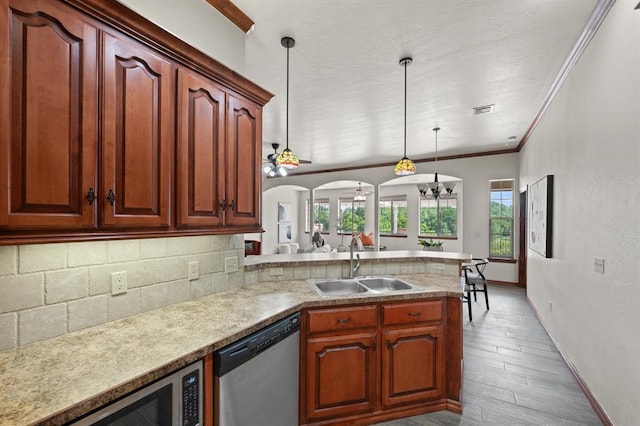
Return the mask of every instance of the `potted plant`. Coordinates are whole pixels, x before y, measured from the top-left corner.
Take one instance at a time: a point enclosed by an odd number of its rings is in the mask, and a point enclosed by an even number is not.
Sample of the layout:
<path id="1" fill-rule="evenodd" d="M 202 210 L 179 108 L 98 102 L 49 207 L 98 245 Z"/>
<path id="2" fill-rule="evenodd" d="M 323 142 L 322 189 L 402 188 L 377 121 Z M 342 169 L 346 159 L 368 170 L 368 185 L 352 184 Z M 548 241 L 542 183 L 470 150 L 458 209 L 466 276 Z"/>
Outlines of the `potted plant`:
<path id="1" fill-rule="evenodd" d="M 443 251 L 443 241 L 435 241 L 432 239 L 428 239 L 430 240 L 419 240 L 418 243 L 427 251 Z"/>

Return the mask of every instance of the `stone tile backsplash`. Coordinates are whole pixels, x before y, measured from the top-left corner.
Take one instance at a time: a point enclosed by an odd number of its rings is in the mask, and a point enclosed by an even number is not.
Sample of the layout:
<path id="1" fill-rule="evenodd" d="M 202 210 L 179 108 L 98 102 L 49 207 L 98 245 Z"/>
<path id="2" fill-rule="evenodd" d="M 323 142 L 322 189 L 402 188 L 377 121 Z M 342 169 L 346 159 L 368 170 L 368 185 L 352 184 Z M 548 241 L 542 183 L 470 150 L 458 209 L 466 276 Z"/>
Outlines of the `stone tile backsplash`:
<path id="1" fill-rule="evenodd" d="M 245 281 L 243 268 L 230 274 L 224 273 L 224 257 L 238 256 L 240 265 L 244 265 L 243 234 L 235 235 L 181 237 L 14 246 L 0 246 L 0 350 L 7 349 L 50 338 L 172 304 L 243 286 Z M 111 296 L 111 272 L 127 271 L 128 293 Z M 188 262 L 199 260 L 200 279 L 188 281 Z"/>
<path id="2" fill-rule="evenodd" d="M 14 246 L 0 246 L 0 351 L 50 338 L 192 299 L 239 288 L 264 281 L 303 280 L 311 278 L 342 277 L 349 275 L 349 261 L 283 265 L 244 269 L 244 234 L 234 235 L 181 237 Z M 420 260 L 378 260 L 372 261 L 362 260 L 359 275 L 372 275 L 426 273 L 445 275 L 458 275 L 458 264 L 454 262 L 439 263 Z M 111 295 L 111 272 L 127 271 L 128 292 L 116 295 Z M 239 272 L 224 273 L 224 258 L 238 256 Z M 188 262 L 199 260 L 199 279 L 188 280 Z"/>

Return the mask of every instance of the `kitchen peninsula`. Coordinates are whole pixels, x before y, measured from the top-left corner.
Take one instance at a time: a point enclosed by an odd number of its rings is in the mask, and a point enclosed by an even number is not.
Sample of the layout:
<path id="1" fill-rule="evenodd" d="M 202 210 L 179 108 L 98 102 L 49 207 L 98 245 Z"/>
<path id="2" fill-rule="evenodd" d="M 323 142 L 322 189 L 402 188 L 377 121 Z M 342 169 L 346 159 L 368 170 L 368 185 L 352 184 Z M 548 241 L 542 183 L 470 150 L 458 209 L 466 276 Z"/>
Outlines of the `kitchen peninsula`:
<path id="1" fill-rule="evenodd" d="M 397 294 L 358 295 L 324 297 L 315 292 L 305 278 L 342 276 L 338 271 L 349 265 L 349 253 L 334 254 L 318 258 L 314 254 L 283 256 L 258 256 L 246 260 L 245 275 L 247 285 L 241 289 L 220 293 L 173 305 L 44 341 L 0 352 L 0 387 L 4 396 L 0 399 L 0 425 L 29 424 L 60 424 L 83 415 L 194 361 L 208 358 L 216 350 L 292 313 L 301 311 L 309 315 L 332 308 L 345 309 L 351 307 L 366 306 L 383 320 L 377 319 L 372 327 L 377 330 L 374 334 L 400 332 L 389 320 L 393 312 L 416 303 L 440 301 L 438 305 L 440 318 L 419 325 L 437 337 L 439 354 L 444 369 L 437 379 L 442 385 L 432 403 L 421 404 L 425 412 L 446 409 L 460 412 L 462 341 L 461 324 L 459 264 L 470 259 L 469 255 L 411 251 L 400 252 L 361 253 L 361 274 L 394 275 L 421 288 L 420 290 Z M 371 413 L 382 413 L 380 407 L 387 404 L 378 402 L 373 404 Z M 323 334 L 322 330 L 310 332 L 310 340 Z M 303 392 L 308 379 L 302 379 L 299 391 Z M 315 421 L 313 416 L 303 415 L 304 420 Z M 205 382 L 212 379 L 205 370 Z M 302 346 L 306 348 L 305 337 L 301 337 Z M 211 424 L 212 419 L 207 417 L 204 424 Z M 207 401 L 212 400 L 211 395 L 204 394 Z M 309 322 L 303 318 L 303 329 Z"/>

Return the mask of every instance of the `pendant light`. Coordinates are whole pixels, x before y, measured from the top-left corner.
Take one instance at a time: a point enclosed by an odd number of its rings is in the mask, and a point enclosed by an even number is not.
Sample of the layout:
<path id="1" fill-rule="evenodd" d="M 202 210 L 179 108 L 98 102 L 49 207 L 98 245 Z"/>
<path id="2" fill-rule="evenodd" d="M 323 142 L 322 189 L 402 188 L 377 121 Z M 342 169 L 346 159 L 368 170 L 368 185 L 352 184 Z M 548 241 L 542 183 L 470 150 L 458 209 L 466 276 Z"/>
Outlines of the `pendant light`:
<path id="1" fill-rule="evenodd" d="M 405 71 L 405 75 L 404 106 L 404 155 L 402 159 L 397 163 L 394 169 L 394 173 L 399 176 L 404 176 L 411 175 L 415 174 L 416 170 L 415 164 L 407 157 L 406 152 L 406 139 L 407 103 L 407 66 L 412 63 L 412 58 L 407 57 L 400 60 L 400 65 L 404 66 Z"/>
<path id="2" fill-rule="evenodd" d="M 432 199 L 446 198 L 452 195 L 455 184 L 454 182 L 439 183 L 438 178 L 438 174 L 436 171 L 434 181 L 426 184 L 427 185 L 418 185 L 420 196 L 425 199 L 429 199 L 429 189 L 431 192 Z M 434 168 L 437 169 L 438 151 L 437 135 L 440 128 L 436 127 L 432 129 L 435 133 L 435 157 Z"/>
<path id="3" fill-rule="evenodd" d="M 286 89 L 286 148 L 277 158 L 275 162 L 276 166 L 283 167 L 287 169 L 294 169 L 298 167 L 299 161 L 297 157 L 289 148 L 288 142 L 289 114 L 288 112 L 289 108 L 289 49 L 295 46 L 295 40 L 290 37 L 283 37 L 281 40 L 281 45 L 287 49 L 287 66 Z"/>

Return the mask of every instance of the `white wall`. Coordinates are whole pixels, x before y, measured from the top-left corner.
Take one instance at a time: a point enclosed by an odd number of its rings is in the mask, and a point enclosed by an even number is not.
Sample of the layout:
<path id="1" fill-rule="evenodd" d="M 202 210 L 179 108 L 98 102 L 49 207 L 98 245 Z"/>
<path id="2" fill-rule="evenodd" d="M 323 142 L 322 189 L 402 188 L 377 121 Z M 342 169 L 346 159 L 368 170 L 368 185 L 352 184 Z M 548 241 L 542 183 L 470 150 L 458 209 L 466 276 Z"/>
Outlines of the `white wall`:
<path id="1" fill-rule="evenodd" d="M 640 249 L 640 95 L 640 11 L 634 11 L 637 0 L 617 1 L 520 155 L 520 185 L 530 184 L 546 174 L 554 174 L 554 228 L 553 259 L 546 259 L 530 250 L 528 261 L 528 294 L 546 327 L 568 359 L 575 367 L 614 424 L 626 425 L 637 424 L 640 417 L 640 344 L 638 326 L 640 295 L 638 272 Z M 605 271 L 603 275 L 594 272 L 595 257 L 605 258 Z"/>
<path id="2" fill-rule="evenodd" d="M 458 207 L 462 212 L 461 247 L 449 241 L 445 242 L 446 250 L 458 249 L 475 257 L 488 257 L 489 247 L 489 181 L 496 179 L 515 179 L 515 189 L 520 187 L 518 180 L 519 171 L 518 154 L 508 154 L 438 161 L 436 171 L 432 162 L 416 164 L 418 174 L 438 172 L 443 175 L 454 176 L 462 180 L 464 193 Z M 293 175 L 283 178 L 267 179 L 263 180 L 263 188 L 267 189 L 281 185 L 299 185 L 309 190 L 329 182 L 344 180 L 360 181 L 375 185 L 379 185 L 394 179 L 393 166 L 298 176 Z M 487 268 L 488 279 L 516 283 L 517 281 L 517 264 L 497 263 L 493 262 Z M 514 201 L 515 211 L 515 222 L 514 229 L 518 230 L 517 190 Z M 387 243 L 390 238 L 385 238 L 382 244 L 397 248 L 401 248 Z M 403 245 L 402 249 L 406 249 L 406 244 L 409 239 L 401 239 Z M 517 232 L 515 238 L 515 247 L 519 246 Z M 263 226 L 266 230 L 268 225 L 263 219 Z M 413 241 L 417 244 L 417 235 Z"/>
<path id="3" fill-rule="evenodd" d="M 117 0 L 122 4 L 211 57 L 237 72 L 243 75 L 245 66 L 245 34 L 237 27 L 204 0 L 131 0 Z"/>

